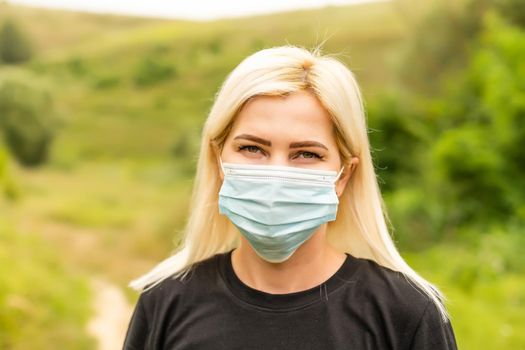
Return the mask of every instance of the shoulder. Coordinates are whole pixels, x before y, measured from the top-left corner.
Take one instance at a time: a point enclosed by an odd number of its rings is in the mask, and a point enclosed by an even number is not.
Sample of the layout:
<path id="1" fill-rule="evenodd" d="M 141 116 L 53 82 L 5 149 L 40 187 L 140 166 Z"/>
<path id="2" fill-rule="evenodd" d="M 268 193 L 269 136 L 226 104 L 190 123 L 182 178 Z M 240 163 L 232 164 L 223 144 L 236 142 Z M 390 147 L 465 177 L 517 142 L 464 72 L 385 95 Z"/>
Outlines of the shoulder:
<path id="1" fill-rule="evenodd" d="M 443 320 L 440 310 L 434 300 L 402 272 L 392 270 L 368 259 L 355 258 L 359 266 L 355 278 L 355 282 L 347 302 L 357 303 L 358 312 L 362 318 L 375 325 L 380 325 L 386 336 L 395 344 L 400 344 L 400 348 L 421 349 L 456 349 L 454 334 L 449 320 Z"/>
<path id="2" fill-rule="evenodd" d="M 348 307 L 353 308 L 361 320 L 366 323 L 368 328 L 377 330 L 384 338 L 388 339 L 393 348 L 408 349 L 455 349 L 454 335 L 450 322 L 443 322 L 439 308 L 433 299 L 405 274 L 383 266 L 372 260 L 363 258 L 354 258 L 359 266 L 354 279 L 353 287 L 348 289 L 346 300 Z"/>
<path id="3" fill-rule="evenodd" d="M 218 254 L 198 262 L 193 263 L 182 276 L 177 276 L 173 275 L 166 278 L 157 284 L 152 286 L 148 286 L 140 293 L 138 304 L 147 312 L 163 307 L 167 304 L 178 303 L 191 303 L 202 294 L 212 292 L 218 284 L 219 275 L 217 272 L 218 264 L 223 254 Z"/>
<path id="4" fill-rule="evenodd" d="M 146 286 L 139 296 L 126 335 L 124 349 L 158 348 L 161 337 L 160 332 L 185 314 L 189 310 L 195 308 L 207 293 L 217 289 L 215 280 L 217 273 L 215 273 L 217 262 L 221 255 L 215 256 L 193 264 L 186 275 L 182 277 L 171 276 L 156 284 Z"/>
<path id="5" fill-rule="evenodd" d="M 393 319 L 397 323 L 416 325 L 426 311 L 430 304 L 434 304 L 433 300 L 413 281 L 404 273 L 385 267 L 370 259 L 358 258 L 360 266 L 357 277 L 359 286 L 358 288 L 359 298 L 380 313 L 382 317 Z"/>
<path id="6" fill-rule="evenodd" d="M 450 320 L 443 320 L 440 310 L 433 299 L 403 273 L 383 266 L 372 260 L 361 258 L 357 258 L 360 265 L 357 278 L 358 284 L 358 300 L 362 304 L 365 312 L 376 315 L 381 324 L 385 325 L 387 329 L 394 330 L 396 341 L 412 349 L 430 348 L 435 349 L 456 349 L 455 337 Z"/>
<path id="7" fill-rule="evenodd" d="M 367 288 L 367 292 L 379 298 L 384 299 L 399 301 L 410 299 L 412 304 L 417 304 L 424 309 L 430 298 L 426 293 L 403 273 L 381 265 L 371 259 L 358 258 L 360 264 L 359 279 Z"/>

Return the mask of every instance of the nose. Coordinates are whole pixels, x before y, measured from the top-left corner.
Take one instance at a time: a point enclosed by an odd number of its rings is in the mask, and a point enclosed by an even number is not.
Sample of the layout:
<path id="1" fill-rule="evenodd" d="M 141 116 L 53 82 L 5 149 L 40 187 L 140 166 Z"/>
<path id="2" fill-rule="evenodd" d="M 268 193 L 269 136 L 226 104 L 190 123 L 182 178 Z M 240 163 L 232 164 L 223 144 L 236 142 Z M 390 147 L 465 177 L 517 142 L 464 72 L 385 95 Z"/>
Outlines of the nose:
<path id="1" fill-rule="evenodd" d="M 274 151 L 271 155 L 268 160 L 268 165 L 283 166 L 292 166 L 292 164 L 289 158 L 288 157 L 288 153 L 283 151 Z"/>

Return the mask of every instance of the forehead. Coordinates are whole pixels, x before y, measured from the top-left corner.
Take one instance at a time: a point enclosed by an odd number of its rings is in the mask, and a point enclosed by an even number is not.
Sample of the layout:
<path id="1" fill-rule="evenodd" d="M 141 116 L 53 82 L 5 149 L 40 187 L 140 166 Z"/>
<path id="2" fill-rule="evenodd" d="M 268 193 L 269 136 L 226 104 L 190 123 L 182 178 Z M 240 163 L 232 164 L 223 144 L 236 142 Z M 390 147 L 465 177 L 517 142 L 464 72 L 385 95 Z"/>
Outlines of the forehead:
<path id="1" fill-rule="evenodd" d="M 263 133 L 267 135 L 273 135 L 285 133 L 293 135 L 298 134 L 307 133 L 311 136 L 322 136 L 327 137 L 332 133 L 333 125 L 328 112 L 323 106 L 313 93 L 306 91 L 300 91 L 282 97 L 278 96 L 258 96 L 249 101 L 240 111 L 233 126 L 233 131 L 241 131 L 245 132 L 250 131 Z"/>

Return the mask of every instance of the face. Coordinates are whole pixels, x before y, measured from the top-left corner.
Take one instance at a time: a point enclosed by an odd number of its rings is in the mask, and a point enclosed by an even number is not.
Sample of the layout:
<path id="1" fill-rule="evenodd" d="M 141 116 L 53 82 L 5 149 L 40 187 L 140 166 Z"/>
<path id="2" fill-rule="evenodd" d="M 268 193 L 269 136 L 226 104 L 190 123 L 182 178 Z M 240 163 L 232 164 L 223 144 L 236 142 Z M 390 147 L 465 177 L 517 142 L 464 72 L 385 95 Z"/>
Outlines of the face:
<path id="1" fill-rule="evenodd" d="M 266 96 L 258 96 L 247 103 L 240 111 L 225 142 L 221 155 L 222 161 L 226 163 L 235 163 L 285 166 L 338 171 L 343 167 L 337 146 L 332 123 L 328 113 L 314 95 L 307 91 L 300 91 L 284 97 Z M 336 185 L 336 192 L 339 197 L 344 190 L 353 166 L 358 163 L 355 157 L 345 167 Z"/>

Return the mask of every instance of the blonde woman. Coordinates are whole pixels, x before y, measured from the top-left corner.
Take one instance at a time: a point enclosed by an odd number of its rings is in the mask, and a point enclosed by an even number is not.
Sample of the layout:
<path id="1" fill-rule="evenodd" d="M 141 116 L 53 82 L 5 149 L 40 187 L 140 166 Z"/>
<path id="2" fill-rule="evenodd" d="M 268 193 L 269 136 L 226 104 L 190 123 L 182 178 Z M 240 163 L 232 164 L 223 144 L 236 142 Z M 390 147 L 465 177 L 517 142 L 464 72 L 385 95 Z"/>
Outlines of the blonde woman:
<path id="1" fill-rule="evenodd" d="M 440 291 L 410 268 L 397 251 L 385 223 L 386 217 L 371 158 L 364 110 L 359 88 L 351 71 L 335 58 L 294 46 L 284 46 L 261 50 L 248 57 L 231 72 L 219 91 L 204 127 L 190 212 L 183 243 L 176 253 L 130 284 L 141 293 L 126 335 L 124 349 L 456 349 L 455 338 Z"/>

